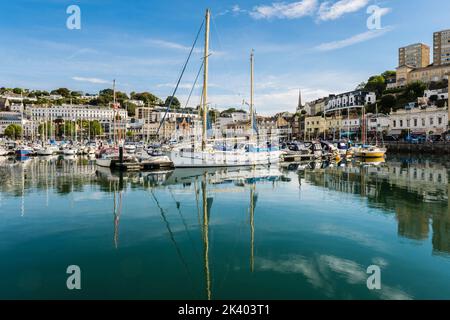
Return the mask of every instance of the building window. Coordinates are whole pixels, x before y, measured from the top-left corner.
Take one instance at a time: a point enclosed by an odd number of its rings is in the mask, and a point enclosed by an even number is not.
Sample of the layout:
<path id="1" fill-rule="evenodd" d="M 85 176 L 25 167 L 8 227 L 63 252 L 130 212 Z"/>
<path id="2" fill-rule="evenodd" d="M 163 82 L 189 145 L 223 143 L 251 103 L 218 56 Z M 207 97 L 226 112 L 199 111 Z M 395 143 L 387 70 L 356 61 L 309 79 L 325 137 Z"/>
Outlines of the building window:
<path id="1" fill-rule="evenodd" d="M 403 120 L 400 120 L 400 127 L 403 127 Z"/>
<path id="2" fill-rule="evenodd" d="M 396 127 L 397 125 L 397 123 L 395 119 L 393 122 L 393 127 Z"/>
<path id="3" fill-rule="evenodd" d="M 407 123 L 407 127 L 410 127 L 410 120 L 408 118 Z"/>
<path id="4" fill-rule="evenodd" d="M 414 119 L 414 127 L 417 127 L 418 122 L 417 119 Z"/>
<path id="5" fill-rule="evenodd" d="M 422 118 L 422 125 L 424 128 L 425 124 L 425 118 Z"/>
<path id="6" fill-rule="evenodd" d="M 441 125 L 442 123 L 442 117 L 439 117 L 438 120 L 438 124 Z"/>
<path id="7" fill-rule="evenodd" d="M 434 119 L 432 118 L 428 119 L 430 120 L 430 125 L 433 125 L 434 123 Z"/>

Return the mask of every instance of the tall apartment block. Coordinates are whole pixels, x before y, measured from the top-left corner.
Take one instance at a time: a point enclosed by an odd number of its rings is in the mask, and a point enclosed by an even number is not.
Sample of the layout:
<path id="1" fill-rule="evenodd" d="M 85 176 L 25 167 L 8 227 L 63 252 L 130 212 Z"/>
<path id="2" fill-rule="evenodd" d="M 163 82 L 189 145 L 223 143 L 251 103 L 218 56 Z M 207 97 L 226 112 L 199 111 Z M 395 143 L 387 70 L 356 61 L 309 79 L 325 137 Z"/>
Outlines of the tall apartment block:
<path id="1" fill-rule="evenodd" d="M 434 45 L 434 49 L 433 60 L 434 65 L 443 65 L 450 64 L 450 28 L 449 30 L 445 30 L 434 33 L 433 41 Z"/>
<path id="2" fill-rule="evenodd" d="M 430 63 L 430 49 L 427 45 L 420 43 L 416 44 L 413 44 L 399 49 L 399 66 L 403 66 L 407 65 L 416 68 L 420 68 L 427 67 Z"/>

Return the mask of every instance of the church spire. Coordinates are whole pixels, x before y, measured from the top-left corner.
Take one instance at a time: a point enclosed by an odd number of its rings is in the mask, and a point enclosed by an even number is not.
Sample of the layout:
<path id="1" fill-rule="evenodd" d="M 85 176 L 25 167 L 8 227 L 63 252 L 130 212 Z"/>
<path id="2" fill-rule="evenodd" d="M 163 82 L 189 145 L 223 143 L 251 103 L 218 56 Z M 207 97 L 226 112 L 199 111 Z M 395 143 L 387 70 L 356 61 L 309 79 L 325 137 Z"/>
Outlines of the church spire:
<path id="1" fill-rule="evenodd" d="M 299 96 L 297 110 L 300 110 L 302 107 L 302 102 L 301 89 L 299 89 Z"/>

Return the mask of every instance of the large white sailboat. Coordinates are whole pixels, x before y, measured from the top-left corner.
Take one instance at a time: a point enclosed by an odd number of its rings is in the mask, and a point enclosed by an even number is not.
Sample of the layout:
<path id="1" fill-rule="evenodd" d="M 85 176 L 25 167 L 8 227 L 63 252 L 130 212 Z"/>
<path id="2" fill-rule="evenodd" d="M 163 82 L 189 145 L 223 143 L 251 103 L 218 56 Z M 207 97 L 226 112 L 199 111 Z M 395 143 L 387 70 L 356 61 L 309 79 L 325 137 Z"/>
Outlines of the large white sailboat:
<path id="1" fill-rule="evenodd" d="M 281 153 L 277 145 L 279 141 L 270 141 L 266 138 L 262 139 L 257 132 L 257 126 L 253 100 L 253 82 L 254 56 L 252 50 L 251 59 L 251 76 L 250 121 L 250 134 L 246 137 L 226 139 L 219 141 L 216 139 L 208 139 L 207 135 L 208 109 L 208 72 L 209 50 L 210 10 L 206 10 L 205 25 L 205 41 L 203 63 L 203 90 L 201 111 L 202 113 L 202 122 L 201 145 L 195 141 L 183 143 L 176 146 L 170 151 L 169 156 L 176 168 L 214 167 L 248 166 L 273 164 L 279 161 Z M 255 137 L 254 130 L 257 133 Z"/>

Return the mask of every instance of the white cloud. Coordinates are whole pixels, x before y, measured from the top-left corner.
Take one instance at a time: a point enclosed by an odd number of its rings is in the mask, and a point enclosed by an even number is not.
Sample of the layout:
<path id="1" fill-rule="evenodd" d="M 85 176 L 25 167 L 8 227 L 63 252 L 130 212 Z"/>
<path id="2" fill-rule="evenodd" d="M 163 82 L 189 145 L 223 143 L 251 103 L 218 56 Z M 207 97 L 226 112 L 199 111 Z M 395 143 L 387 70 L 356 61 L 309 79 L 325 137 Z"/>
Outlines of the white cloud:
<path id="1" fill-rule="evenodd" d="M 153 47 L 174 50 L 188 52 L 191 50 L 191 47 L 186 46 L 175 42 L 173 42 L 157 39 L 145 39 L 144 43 Z M 225 52 L 214 50 L 210 50 L 210 53 L 211 57 L 219 57 L 225 56 Z M 202 54 L 203 52 L 203 48 L 197 48 L 194 48 L 193 52 L 197 54 Z"/>
<path id="2" fill-rule="evenodd" d="M 369 2 L 369 0 L 341 0 L 333 4 L 329 2 L 323 2 L 320 6 L 318 14 L 318 19 L 324 21 L 337 19 L 344 15 L 348 13 L 356 12 L 366 6 Z"/>
<path id="3" fill-rule="evenodd" d="M 394 29 L 391 27 L 387 27 L 382 29 L 376 30 L 372 30 L 362 33 L 358 34 L 346 39 L 324 43 L 321 44 L 314 49 L 322 51 L 330 51 L 339 49 L 343 48 L 359 43 L 374 39 L 379 37 Z"/>
<path id="4" fill-rule="evenodd" d="M 239 13 L 245 11 L 241 9 L 239 5 L 235 5 L 233 6 L 231 11 L 234 13 Z"/>
<path id="5" fill-rule="evenodd" d="M 169 49 L 184 51 L 190 51 L 191 49 L 192 48 L 178 43 L 168 41 L 157 39 L 147 39 L 145 42 L 150 45 L 155 47 Z M 195 49 L 196 52 L 201 52 L 200 49 Z"/>
<path id="6" fill-rule="evenodd" d="M 74 76 L 76 77 L 72 77 L 72 81 L 73 80 L 81 82 L 86 82 L 94 84 L 106 84 L 112 82 L 110 81 L 109 81 L 97 78 L 90 78 L 82 77 Z"/>
<path id="7" fill-rule="evenodd" d="M 273 18 L 286 19 L 292 19 L 299 18 L 310 15 L 314 14 L 316 10 L 318 4 L 317 0 L 303 0 L 296 2 L 290 3 L 280 2 L 274 3 L 271 5 L 263 5 L 254 7 L 252 12 L 250 12 L 250 16 L 255 19 L 269 19 Z"/>

